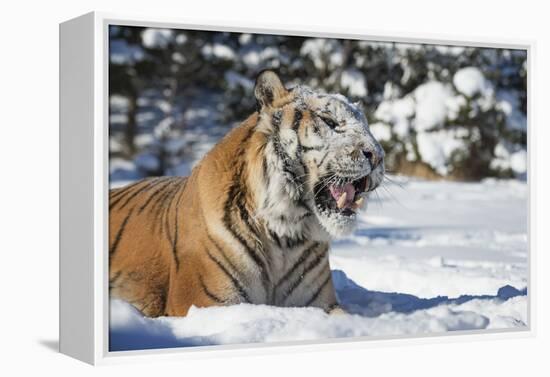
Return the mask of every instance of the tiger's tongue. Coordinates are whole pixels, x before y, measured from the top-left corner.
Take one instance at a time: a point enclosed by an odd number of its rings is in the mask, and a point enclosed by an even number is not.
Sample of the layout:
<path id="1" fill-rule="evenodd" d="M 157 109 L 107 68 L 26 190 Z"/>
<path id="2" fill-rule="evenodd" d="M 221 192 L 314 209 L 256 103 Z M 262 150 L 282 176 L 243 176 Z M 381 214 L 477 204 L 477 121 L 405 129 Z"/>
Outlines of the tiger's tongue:
<path id="1" fill-rule="evenodd" d="M 329 188 L 330 192 L 332 196 L 336 201 L 345 193 L 346 193 L 346 200 L 345 202 L 346 206 L 352 204 L 355 196 L 355 188 L 352 183 L 347 183 L 346 185 L 340 186 L 330 185 Z"/>

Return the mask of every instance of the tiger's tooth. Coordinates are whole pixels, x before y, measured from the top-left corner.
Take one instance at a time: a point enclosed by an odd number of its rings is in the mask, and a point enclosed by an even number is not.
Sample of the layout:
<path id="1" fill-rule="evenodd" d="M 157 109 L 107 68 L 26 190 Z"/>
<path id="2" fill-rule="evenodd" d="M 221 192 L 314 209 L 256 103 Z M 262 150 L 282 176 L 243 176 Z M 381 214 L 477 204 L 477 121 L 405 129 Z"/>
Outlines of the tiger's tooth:
<path id="1" fill-rule="evenodd" d="M 345 192 L 344 192 L 337 201 L 337 205 L 338 209 L 339 209 L 343 208 L 346 202 L 347 197 L 347 193 Z"/>
<path id="2" fill-rule="evenodd" d="M 362 197 L 361 197 L 356 201 L 355 202 L 355 203 L 357 207 L 361 207 L 364 202 L 364 198 Z"/>

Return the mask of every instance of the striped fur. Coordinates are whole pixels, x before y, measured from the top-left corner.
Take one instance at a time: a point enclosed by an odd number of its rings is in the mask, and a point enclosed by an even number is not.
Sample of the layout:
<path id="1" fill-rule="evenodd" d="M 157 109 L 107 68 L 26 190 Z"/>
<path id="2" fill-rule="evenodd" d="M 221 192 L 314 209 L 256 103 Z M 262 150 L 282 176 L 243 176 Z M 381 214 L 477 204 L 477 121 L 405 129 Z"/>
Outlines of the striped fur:
<path id="1" fill-rule="evenodd" d="M 374 186 L 382 180 L 383 164 L 367 167 L 365 161 L 349 160 L 353 148 L 369 146 L 381 161 L 383 153 L 369 132 L 363 115 L 342 96 L 318 94 L 303 86 L 287 91 L 274 72 L 266 71 L 258 77 L 255 93 L 260 109 L 223 138 L 194 169 L 189 177 L 172 177 L 150 178 L 110 192 L 110 287 L 112 297 L 125 299 L 148 316 L 185 316 L 191 304 L 200 307 L 249 303 L 288 306 L 312 306 L 331 311 L 338 306 L 332 283 L 328 258 L 329 241 L 332 237 L 351 231 L 353 219 L 342 219 L 324 213 L 316 198 L 315 189 L 335 173 L 349 174 L 353 171 L 369 175 Z M 330 127 L 322 117 L 339 118 L 337 128 Z"/>

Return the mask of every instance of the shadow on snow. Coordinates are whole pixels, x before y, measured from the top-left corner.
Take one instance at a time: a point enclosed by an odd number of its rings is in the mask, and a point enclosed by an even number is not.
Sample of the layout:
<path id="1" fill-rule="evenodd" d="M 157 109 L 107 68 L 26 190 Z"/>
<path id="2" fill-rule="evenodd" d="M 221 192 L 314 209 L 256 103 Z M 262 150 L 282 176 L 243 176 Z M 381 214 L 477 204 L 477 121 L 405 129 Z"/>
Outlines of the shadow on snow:
<path id="1" fill-rule="evenodd" d="M 420 298 L 410 294 L 381 292 L 377 291 L 371 291 L 358 285 L 352 280 L 341 270 L 333 270 L 332 275 L 339 302 L 343 308 L 350 313 L 371 317 L 375 317 L 384 313 L 395 312 L 407 314 L 419 310 L 429 309 L 439 305 L 462 304 L 471 300 L 478 299 L 484 300 L 497 299 L 504 301 L 510 298 L 527 294 L 526 288 L 519 290 L 509 285 L 504 286 L 499 289 L 496 295 L 463 295 L 456 298 L 450 298 L 447 296 L 441 296 L 430 298 Z"/>
<path id="2" fill-rule="evenodd" d="M 429 309 L 442 304 L 461 304 L 474 299 L 488 300 L 497 299 L 504 301 L 510 298 L 528 294 L 526 289 L 520 290 L 508 285 L 501 287 L 495 296 L 489 295 L 464 295 L 457 298 L 450 298 L 445 295 L 427 299 L 408 294 L 371 291 L 360 286 L 347 277 L 342 270 L 333 270 L 332 275 L 340 305 L 350 313 L 370 317 L 375 317 L 387 312 L 409 313 L 419 310 Z M 208 344 L 215 344 L 212 340 L 201 336 L 182 339 L 175 336 L 170 326 L 161 321 L 156 321 L 136 315 L 137 320 L 122 327 L 110 329 L 110 351 L 118 351 L 198 346 Z"/>

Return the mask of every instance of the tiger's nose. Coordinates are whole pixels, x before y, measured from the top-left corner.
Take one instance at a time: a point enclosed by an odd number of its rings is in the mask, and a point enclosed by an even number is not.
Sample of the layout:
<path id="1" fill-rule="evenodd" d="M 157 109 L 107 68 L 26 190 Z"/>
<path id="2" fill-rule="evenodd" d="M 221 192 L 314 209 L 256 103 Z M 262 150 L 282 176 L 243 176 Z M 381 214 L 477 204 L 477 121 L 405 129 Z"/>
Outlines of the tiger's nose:
<path id="1" fill-rule="evenodd" d="M 383 153 L 380 153 L 371 149 L 367 149 L 362 151 L 364 156 L 368 160 L 371 165 L 372 169 L 376 168 L 383 160 Z"/>

